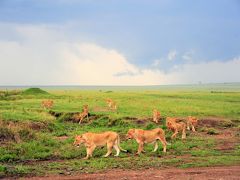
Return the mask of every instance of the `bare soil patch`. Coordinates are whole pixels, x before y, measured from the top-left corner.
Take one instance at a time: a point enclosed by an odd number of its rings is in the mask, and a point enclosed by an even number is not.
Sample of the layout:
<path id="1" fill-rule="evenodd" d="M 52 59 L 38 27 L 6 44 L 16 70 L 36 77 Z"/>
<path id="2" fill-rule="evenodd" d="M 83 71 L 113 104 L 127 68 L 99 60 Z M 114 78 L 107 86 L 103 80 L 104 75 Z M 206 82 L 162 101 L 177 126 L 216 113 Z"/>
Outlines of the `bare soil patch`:
<path id="1" fill-rule="evenodd" d="M 97 173 L 88 174 L 86 173 L 69 176 L 59 176 L 61 175 L 56 176 L 40 177 L 34 177 L 28 178 L 26 179 L 41 180 L 61 179 L 65 180 L 67 179 L 70 180 L 75 180 L 79 179 L 84 180 L 92 180 L 90 179 L 99 180 L 108 180 L 113 179 L 126 180 L 135 179 L 139 180 L 154 179 L 176 179 L 180 180 L 191 179 L 197 180 L 208 179 L 219 179 L 223 180 L 236 179 L 236 180 L 240 178 L 240 166 L 225 166 L 221 167 L 212 167 L 196 168 L 180 169 L 176 168 L 158 169 L 154 169 L 132 170 L 118 170 L 120 169 L 105 171 L 107 172 Z"/>
<path id="2" fill-rule="evenodd" d="M 207 118 L 199 120 L 198 125 L 204 127 L 215 127 L 219 126 L 221 120 L 219 118 L 215 118 L 211 117 L 212 118 Z"/>
<path id="3" fill-rule="evenodd" d="M 198 124 L 198 128 L 207 127 L 213 128 L 212 127 L 217 130 L 218 134 L 212 135 L 210 135 L 206 133 L 201 132 L 197 132 L 198 135 L 201 136 L 212 136 L 215 140 L 216 138 L 216 150 L 225 151 L 231 151 L 235 149 L 236 145 L 240 143 L 240 137 L 237 136 L 238 130 L 237 128 L 232 127 L 232 121 L 218 118 L 211 118 L 213 117 L 209 118 L 201 119 Z M 230 128 L 225 126 L 229 126 L 230 124 Z"/>
<path id="4" fill-rule="evenodd" d="M 137 124 L 146 124 L 148 122 L 152 122 L 152 118 L 143 118 L 129 117 L 123 117 L 122 119 L 128 120 L 132 121 Z"/>

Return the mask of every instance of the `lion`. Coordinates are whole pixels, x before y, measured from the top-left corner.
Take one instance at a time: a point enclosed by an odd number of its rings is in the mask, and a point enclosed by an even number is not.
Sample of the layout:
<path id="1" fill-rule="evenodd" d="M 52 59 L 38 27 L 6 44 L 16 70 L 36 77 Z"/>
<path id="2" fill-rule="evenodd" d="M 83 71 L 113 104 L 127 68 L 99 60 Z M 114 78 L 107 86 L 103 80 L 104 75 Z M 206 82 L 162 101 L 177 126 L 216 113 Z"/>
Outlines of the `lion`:
<path id="1" fill-rule="evenodd" d="M 156 109 L 154 109 L 153 112 L 153 120 L 155 123 L 159 123 L 160 118 L 161 120 L 161 115 L 159 111 Z"/>
<path id="2" fill-rule="evenodd" d="M 79 113 L 73 116 L 73 118 L 75 121 L 79 121 L 79 124 L 81 124 L 84 118 L 87 117 L 87 120 L 89 120 L 88 116 L 89 112 L 88 105 L 84 105 L 81 113 Z"/>
<path id="3" fill-rule="evenodd" d="M 129 129 L 129 130 L 126 136 L 128 140 L 129 139 L 135 139 L 139 145 L 138 148 L 138 150 L 136 154 L 138 155 L 142 152 L 146 152 L 144 150 L 144 144 L 147 143 L 154 143 L 154 148 L 153 152 L 156 152 L 158 148 L 158 144 L 157 140 L 160 140 L 163 146 L 163 152 L 166 152 L 166 147 L 167 143 L 165 138 L 165 134 L 163 130 L 161 128 L 157 128 L 152 130 L 132 129 Z"/>
<path id="4" fill-rule="evenodd" d="M 166 125 L 168 129 L 174 132 L 174 133 L 171 137 L 171 139 L 175 138 L 176 136 L 179 132 L 180 130 L 182 133 L 182 139 L 186 139 L 186 124 L 183 122 L 177 122 L 178 119 L 176 118 L 167 117 L 166 120 Z"/>
<path id="5" fill-rule="evenodd" d="M 110 99 L 106 99 L 106 102 L 109 108 L 109 109 L 113 110 L 117 110 L 117 108 L 116 101 L 115 103 L 112 99 L 108 98 Z"/>
<path id="6" fill-rule="evenodd" d="M 120 138 L 117 132 L 107 131 L 107 132 L 99 133 L 93 133 L 91 132 L 85 133 L 81 135 L 77 135 L 73 144 L 74 145 L 78 147 L 83 143 L 85 145 L 87 153 L 86 157 L 83 159 L 89 159 L 87 158 L 92 157 L 93 151 L 94 151 L 96 147 L 101 147 L 105 145 L 107 145 L 107 153 L 102 157 L 108 157 L 112 152 L 113 147 L 116 151 L 116 155 L 114 156 L 119 156 L 120 151 L 122 151 L 127 152 L 127 151 L 120 147 Z"/>
<path id="7" fill-rule="evenodd" d="M 41 103 L 41 107 L 45 109 L 51 109 L 52 108 L 54 103 L 53 100 L 43 100 Z"/>
<path id="8" fill-rule="evenodd" d="M 197 118 L 192 116 L 188 116 L 187 121 L 187 129 L 190 130 L 190 125 L 193 132 L 197 131 L 195 129 L 196 124 L 197 126 L 198 120 Z"/>

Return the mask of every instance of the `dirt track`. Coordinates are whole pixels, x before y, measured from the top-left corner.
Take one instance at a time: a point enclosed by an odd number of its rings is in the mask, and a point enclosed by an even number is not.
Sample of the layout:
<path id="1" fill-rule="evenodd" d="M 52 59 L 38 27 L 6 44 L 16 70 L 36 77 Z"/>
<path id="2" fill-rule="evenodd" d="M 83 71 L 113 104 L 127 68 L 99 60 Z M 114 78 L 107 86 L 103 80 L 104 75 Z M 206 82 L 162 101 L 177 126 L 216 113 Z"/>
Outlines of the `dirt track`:
<path id="1" fill-rule="evenodd" d="M 179 169 L 175 168 L 161 169 L 157 169 L 135 170 L 116 170 L 108 171 L 101 173 L 85 174 L 81 174 L 70 176 L 58 176 L 40 177 L 36 177 L 30 178 L 28 179 L 41 180 L 61 179 L 66 180 L 78 180 L 76 179 L 87 180 L 93 179 L 96 180 L 115 179 L 124 180 L 135 179 L 139 180 L 154 179 L 181 179 L 187 180 L 186 179 L 192 180 L 193 179 L 202 180 L 209 179 L 230 180 L 234 179 L 239 180 L 240 178 L 240 166 L 225 166 L 223 167 L 211 167 L 197 168 Z"/>

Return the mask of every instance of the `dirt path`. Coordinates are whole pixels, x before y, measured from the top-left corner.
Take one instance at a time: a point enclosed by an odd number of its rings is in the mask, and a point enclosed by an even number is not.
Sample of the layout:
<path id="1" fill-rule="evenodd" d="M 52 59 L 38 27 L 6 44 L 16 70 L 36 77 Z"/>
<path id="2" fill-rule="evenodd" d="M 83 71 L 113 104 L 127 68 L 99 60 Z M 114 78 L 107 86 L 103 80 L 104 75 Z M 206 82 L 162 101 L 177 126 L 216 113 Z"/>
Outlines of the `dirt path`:
<path id="1" fill-rule="evenodd" d="M 112 179 L 127 180 L 134 179 L 138 180 L 165 179 L 171 180 L 169 179 L 188 180 L 193 179 L 200 180 L 207 179 L 232 180 L 234 179 L 239 180 L 240 178 L 240 166 L 225 166 L 223 167 L 211 167 L 197 168 L 179 169 L 175 168 L 161 169 L 156 169 L 134 170 L 113 170 L 100 173 L 86 174 L 87 173 L 70 176 L 59 176 L 39 177 L 35 177 L 29 178 L 27 179 L 38 180 L 50 180 L 54 179 L 71 180 L 79 180 L 77 179 L 86 180 L 92 180 L 90 179 L 99 180 L 108 180 Z"/>

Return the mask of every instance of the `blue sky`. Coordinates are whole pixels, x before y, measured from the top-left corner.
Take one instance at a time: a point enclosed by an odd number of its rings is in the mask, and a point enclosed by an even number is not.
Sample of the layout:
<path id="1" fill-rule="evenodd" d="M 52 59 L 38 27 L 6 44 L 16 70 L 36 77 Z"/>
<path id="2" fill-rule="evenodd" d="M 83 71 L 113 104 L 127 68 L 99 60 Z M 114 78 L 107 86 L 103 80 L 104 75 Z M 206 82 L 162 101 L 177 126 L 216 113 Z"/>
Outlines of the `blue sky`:
<path id="1" fill-rule="evenodd" d="M 140 85 L 142 77 L 145 84 L 195 83 L 200 81 L 207 82 L 226 82 L 240 81 L 235 76 L 240 77 L 234 70 L 239 64 L 238 60 L 240 55 L 240 0 L 201 0 L 197 1 L 187 0 L 99 0 L 57 0 L 53 1 L 45 0 L 0 0 L 0 22 L 1 26 L 0 35 L 0 40 L 3 44 L 16 42 L 18 46 L 15 53 L 22 52 L 21 48 L 27 49 L 30 44 L 35 47 L 36 54 L 32 54 L 28 62 L 35 62 L 40 59 L 36 58 L 38 51 L 40 55 L 47 59 L 47 51 L 43 51 L 37 44 L 56 46 L 62 49 L 67 49 L 73 53 L 75 52 L 79 56 L 73 61 L 83 62 L 81 53 L 83 49 L 73 50 L 72 44 L 91 45 L 92 49 L 87 51 L 93 54 L 100 51 L 101 47 L 103 53 L 114 51 L 126 61 L 127 65 L 117 60 L 116 64 L 121 63 L 123 67 L 119 72 L 107 74 L 114 77 L 117 74 L 124 74 L 127 76 L 142 76 L 137 78 Z M 10 75 L 9 81 L 4 80 L 4 84 L 51 84 L 55 82 L 62 84 L 95 84 L 98 82 L 101 84 L 113 84 L 119 80 L 113 79 L 108 81 L 102 80 L 81 81 L 77 79 L 70 81 L 66 79 L 53 79 L 58 75 L 48 74 L 52 77 L 52 81 L 44 81 L 39 77 L 23 81 L 18 79 L 19 76 Z M 194 79 L 186 79 L 186 76 L 193 74 L 186 69 L 197 68 L 195 69 L 201 72 L 200 67 L 218 68 L 227 67 L 225 63 L 235 62 L 226 70 L 232 73 L 232 76 L 227 75 L 221 78 L 216 71 L 216 81 L 213 78 L 201 77 L 197 71 Z M 47 61 L 63 66 L 58 59 L 60 55 L 54 53 L 53 57 Z M 8 60 L 8 56 L 3 56 L 0 60 L 3 65 L 4 69 L 8 68 L 6 61 L 15 63 L 13 59 Z M 130 80 L 125 82 L 123 78 L 117 84 L 121 85 L 126 84 L 132 84 Z M 27 50 L 25 54 L 18 55 L 20 61 L 26 59 Z M 7 54 L 8 51 L 14 51 L 14 46 L 4 50 L 3 54 Z M 145 75 L 144 71 L 155 73 L 155 75 Z M 47 65 L 44 61 L 39 67 Z M 18 72 L 26 77 L 23 71 Z M 79 76 L 84 76 L 88 74 L 79 74 Z M 20 65 L 22 69 L 27 68 Z M 65 67 L 64 72 L 69 68 Z M 85 46 L 81 46 L 85 51 Z M 147 83 L 147 78 L 151 80 Z M 134 85 L 136 80 L 132 80 Z M 38 35 L 42 38 L 37 39 Z M 101 74 L 101 71 L 95 73 Z M 29 36 L 32 31 L 33 35 Z M 209 76 L 213 75 L 209 72 Z M 108 57 L 115 59 L 105 54 Z"/>

